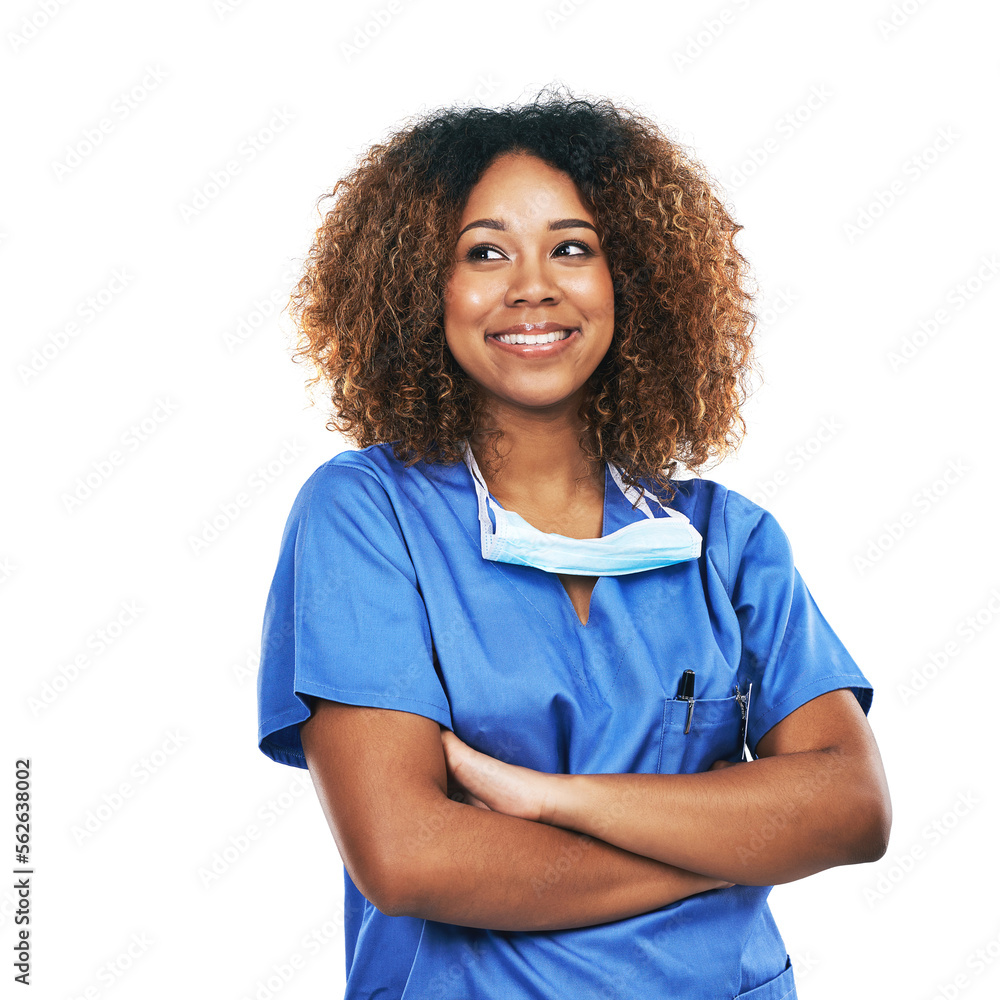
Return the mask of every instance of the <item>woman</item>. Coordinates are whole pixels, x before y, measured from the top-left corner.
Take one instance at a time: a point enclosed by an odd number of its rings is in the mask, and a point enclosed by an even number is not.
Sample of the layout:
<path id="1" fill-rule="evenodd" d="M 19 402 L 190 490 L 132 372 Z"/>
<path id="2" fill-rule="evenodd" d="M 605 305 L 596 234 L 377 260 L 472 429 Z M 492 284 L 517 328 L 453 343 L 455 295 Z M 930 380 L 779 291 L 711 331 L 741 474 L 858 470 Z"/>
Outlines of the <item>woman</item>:
<path id="1" fill-rule="evenodd" d="M 713 480 L 671 478 L 680 460 L 694 468 L 734 447 L 754 322 L 734 224 L 695 162 L 638 113 L 549 94 L 522 108 L 447 110 L 428 115 L 374 148 L 335 190 L 292 304 L 303 334 L 300 349 L 330 386 L 334 428 L 357 443 L 315 470 L 290 512 L 266 609 L 259 683 L 260 749 L 276 761 L 309 769 L 344 865 L 347 998 L 736 997 L 769 1000 L 795 996 L 792 966 L 766 902 L 770 887 L 836 865 L 875 861 L 886 851 L 891 809 L 881 761 L 866 718 L 873 689 L 819 611 L 794 565 L 788 540 L 772 514 Z"/>

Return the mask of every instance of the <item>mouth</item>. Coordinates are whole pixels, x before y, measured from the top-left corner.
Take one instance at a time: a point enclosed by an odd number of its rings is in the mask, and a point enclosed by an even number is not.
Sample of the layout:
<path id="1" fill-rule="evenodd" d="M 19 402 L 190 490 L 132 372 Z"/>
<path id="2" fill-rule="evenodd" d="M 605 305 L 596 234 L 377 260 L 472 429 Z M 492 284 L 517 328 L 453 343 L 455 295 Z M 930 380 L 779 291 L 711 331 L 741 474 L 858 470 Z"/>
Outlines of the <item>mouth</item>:
<path id="1" fill-rule="evenodd" d="M 486 342 L 506 353 L 525 359 L 554 357 L 569 349 L 581 336 L 580 328 L 570 328 L 568 329 L 537 334 L 487 334 Z"/>

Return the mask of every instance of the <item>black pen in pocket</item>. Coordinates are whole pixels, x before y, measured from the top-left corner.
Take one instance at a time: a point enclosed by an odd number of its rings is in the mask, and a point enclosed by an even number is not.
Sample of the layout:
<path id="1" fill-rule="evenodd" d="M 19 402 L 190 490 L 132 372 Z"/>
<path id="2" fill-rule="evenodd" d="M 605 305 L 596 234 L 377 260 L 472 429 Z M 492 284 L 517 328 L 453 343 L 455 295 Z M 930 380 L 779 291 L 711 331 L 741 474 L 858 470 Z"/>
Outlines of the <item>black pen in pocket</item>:
<path id="1" fill-rule="evenodd" d="M 684 730 L 684 734 L 688 734 L 690 729 L 693 714 L 694 700 L 694 696 L 695 674 L 693 670 L 687 669 L 683 673 L 678 685 L 676 698 L 680 700 L 686 700 L 688 704 L 686 723 Z"/>

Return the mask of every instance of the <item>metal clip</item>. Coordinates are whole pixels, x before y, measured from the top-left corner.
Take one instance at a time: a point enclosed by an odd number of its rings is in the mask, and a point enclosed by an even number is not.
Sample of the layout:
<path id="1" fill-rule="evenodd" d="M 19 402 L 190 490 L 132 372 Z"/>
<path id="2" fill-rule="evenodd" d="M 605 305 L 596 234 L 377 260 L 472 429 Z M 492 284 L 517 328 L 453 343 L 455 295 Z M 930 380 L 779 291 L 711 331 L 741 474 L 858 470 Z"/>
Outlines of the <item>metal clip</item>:
<path id="1" fill-rule="evenodd" d="M 748 683 L 748 687 L 745 697 L 739 690 L 738 683 L 736 689 L 736 696 L 739 703 L 741 712 L 742 730 L 740 748 L 740 757 L 741 761 L 745 759 L 752 760 L 752 755 L 749 754 L 749 749 L 746 743 L 748 733 L 749 711 L 750 698 L 752 689 L 752 681 Z"/>
<path id="2" fill-rule="evenodd" d="M 693 670 L 688 669 L 684 671 L 678 685 L 676 698 L 680 700 L 684 700 L 688 701 L 688 707 L 685 727 L 684 732 L 685 735 L 689 733 L 693 715 L 695 674 Z"/>

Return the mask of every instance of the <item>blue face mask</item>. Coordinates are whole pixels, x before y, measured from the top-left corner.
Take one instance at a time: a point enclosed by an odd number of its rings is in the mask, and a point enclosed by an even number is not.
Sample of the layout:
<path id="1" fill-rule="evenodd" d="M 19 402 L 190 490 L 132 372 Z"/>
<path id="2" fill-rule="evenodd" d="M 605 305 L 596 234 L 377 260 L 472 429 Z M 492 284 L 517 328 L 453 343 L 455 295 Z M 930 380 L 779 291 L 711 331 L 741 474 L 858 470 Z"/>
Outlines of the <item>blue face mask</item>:
<path id="1" fill-rule="evenodd" d="M 665 518 L 654 516 L 643 498 L 638 507 L 646 515 L 644 520 L 629 524 L 601 538 L 578 539 L 538 530 L 514 512 L 503 509 L 491 498 L 473 453 L 466 440 L 464 444 L 464 460 L 472 475 L 477 493 L 483 558 L 493 561 L 535 567 L 551 573 L 590 576 L 618 576 L 666 566 L 700 557 L 703 538 L 685 515 L 666 506 L 653 498 L 669 516 Z M 608 464 L 614 482 L 631 504 L 640 498 L 639 491 L 633 487 L 625 489 L 619 469 L 612 463 Z M 492 510 L 496 521 L 495 531 L 487 510 Z"/>

